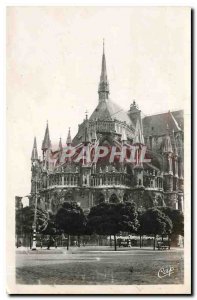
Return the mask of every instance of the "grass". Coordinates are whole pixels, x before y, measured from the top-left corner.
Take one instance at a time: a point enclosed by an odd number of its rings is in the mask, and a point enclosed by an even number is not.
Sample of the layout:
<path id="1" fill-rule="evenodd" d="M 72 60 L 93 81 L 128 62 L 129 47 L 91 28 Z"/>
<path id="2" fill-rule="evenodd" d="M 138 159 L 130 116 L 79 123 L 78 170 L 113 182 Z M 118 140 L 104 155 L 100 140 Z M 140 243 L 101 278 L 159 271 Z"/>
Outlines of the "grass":
<path id="1" fill-rule="evenodd" d="M 83 250 L 78 249 L 74 253 L 64 254 L 39 254 L 37 255 L 17 254 L 17 258 L 16 262 L 18 266 L 16 270 L 16 279 L 18 284 L 48 284 L 52 285 L 79 284 L 83 285 L 92 284 L 124 284 L 128 285 L 137 284 L 176 284 L 183 283 L 183 251 L 164 251 L 132 250 L 117 252 L 99 252 Z M 174 267 L 174 273 L 170 276 L 166 276 L 162 278 L 158 278 L 158 272 L 161 267 L 170 265 Z"/>

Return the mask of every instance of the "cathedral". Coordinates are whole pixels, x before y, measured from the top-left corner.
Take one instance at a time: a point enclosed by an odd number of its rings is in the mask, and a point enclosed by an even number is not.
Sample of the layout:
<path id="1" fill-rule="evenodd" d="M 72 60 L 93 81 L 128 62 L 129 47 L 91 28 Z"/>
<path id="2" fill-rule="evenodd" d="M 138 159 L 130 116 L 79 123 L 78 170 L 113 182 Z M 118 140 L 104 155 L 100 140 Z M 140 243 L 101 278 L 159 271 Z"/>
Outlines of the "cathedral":
<path id="1" fill-rule="evenodd" d="M 73 139 L 69 128 L 66 144 L 67 150 L 70 146 L 78 153 L 80 149 L 90 149 L 93 153 L 99 146 L 110 148 L 114 146 L 118 148 L 135 146 L 137 154 L 142 147 L 146 150 L 146 158 L 140 162 L 137 158 L 135 163 L 129 163 L 125 160 L 121 161 L 117 159 L 111 161 L 107 158 L 89 161 L 83 158 L 74 160 L 70 157 L 62 159 L 64 149 L 60 138 L 58 149 L 53 149 L 51 144 L 48 122 L 42 144 L 42 158 L 38 157 L 37 143 L 35 137 L 31 159 L 31 192 L 29 197 L 30 205 L 34 205 L 36 200 L 38 206 L 55 213 L 64 201 L 76 201 L 87 214 L 92 206 L 102 202 L 110 202 L 114 203 L 126 201 L 133 201 L 139 209 L 157 206 L 168 206 L 183 211 L 184 168 L 183 163 L 184 154 L 183 150 L 183 110 L 169 112 L 143 117 L 142 113 L 135 100 L 125 112 L 120 106 L 111 100 L 107 74 L 105 53 L 103 48 L 101 72 L 98 90 L 98 104 L 90 117 L 86 114 L 85 119 L 79 125 L 77 135 Z"/>

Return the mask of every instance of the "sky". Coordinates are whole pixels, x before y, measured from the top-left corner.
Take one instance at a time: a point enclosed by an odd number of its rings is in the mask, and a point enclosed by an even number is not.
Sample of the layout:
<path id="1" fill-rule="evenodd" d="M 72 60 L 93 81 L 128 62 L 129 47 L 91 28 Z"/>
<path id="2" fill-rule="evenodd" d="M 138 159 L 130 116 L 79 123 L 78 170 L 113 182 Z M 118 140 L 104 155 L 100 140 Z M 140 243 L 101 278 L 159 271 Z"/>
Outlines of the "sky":
<path id="1" fill-rule="evenodd" d="M 63 7 L 7 7 L 7 155 L 7 171 L 9 186 L 8 191 L 10 198 L 16 195 L 23 196 L 30 194 L 31 172 L 31 154 L 34 136 L 37 137 L 39 156 L 47 120 L 49 124 L 50 136 L 53 144 L 57 144 L 60 136 L 65 144 L 69 126 L 72 137 L 77 133 L 78 125 L 85 117 L 85 110 L 90 116 L 98 102 L 98 86 L 101 69 L 102 43 L 104 37 L 108 78 L 110 87 L 110 98 L 127 111 L 134 98 L 144 115 L 148 115 L 173 110 L 183 109 L 185 101 L 190 101 L 190 8 L 177 7 Z"/>

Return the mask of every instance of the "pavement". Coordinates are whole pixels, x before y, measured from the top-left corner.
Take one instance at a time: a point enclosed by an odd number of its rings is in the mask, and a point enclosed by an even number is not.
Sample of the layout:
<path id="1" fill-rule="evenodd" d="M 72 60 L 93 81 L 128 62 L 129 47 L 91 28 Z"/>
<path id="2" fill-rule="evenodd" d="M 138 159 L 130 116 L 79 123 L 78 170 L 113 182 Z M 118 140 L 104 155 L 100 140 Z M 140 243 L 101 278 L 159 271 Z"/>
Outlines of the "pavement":
<path id="1" fill-rule="evenodd" d="M 21 254 L 19 253 L 24 253 L 41 254 L 45 253 L 52 254 L 56 254 L 65 253 L 65 250 L 67 253 L 86 252 L 92 252 L 90 251 L 99 252 L 103 252 L 101 251 L 108 252 L 114 252 L 114 246 L 83 246 L 79 247 L 75 246 L 76 247 L 69 247 L 69 250 L 67 250 L 67 247 L 57 247 L 59 248 L 51 247 L 48 251 L 47 247 L 40 248 L 39 246 L 36 250 L 33 250 L 28 247 L 22 247 L 16 248 L 16 253 Z M 135 250 L 142 251 L 169 251 L 168 249 L 166 250 L 158 250 L 156 247 L 156 250 L 153 250 L 153 247 L 141 247 L 143 248 L 135 247 L 117 247 L 117 248 L 116 252 L 131 251 Z M 175 247 L 171 247 L 170 251 L 183 251 L 183 248 Z"/>

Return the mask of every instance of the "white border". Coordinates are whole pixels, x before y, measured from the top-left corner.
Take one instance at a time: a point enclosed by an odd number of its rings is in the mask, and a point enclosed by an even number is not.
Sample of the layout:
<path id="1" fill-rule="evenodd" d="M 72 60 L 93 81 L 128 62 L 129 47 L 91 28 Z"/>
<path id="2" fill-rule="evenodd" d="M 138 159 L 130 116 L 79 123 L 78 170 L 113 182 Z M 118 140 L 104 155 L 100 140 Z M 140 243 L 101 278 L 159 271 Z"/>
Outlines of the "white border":
<path id="1" fill-rule="evenodd" d="M 6 292 L 6 282 L 5 277 L 6 272 L 5 259 L 5 238 L 6 234 L 5 227 L 5 201 L 6 197 L 5 186 L 5 171 L 6 151 L 5 147 L 6 143 L 6 133 L 5 122 L 6 118 L 5 113 L 6 112 L 5 87 L 6 82 L 5 79 L 5 59 L 6 61 L 5 48 L 6 44 L 5 37 L 6 25 L 5 27 L 6 20 L 5 16 L 6 10 L 6 6 L 59 6 L 63 5 L 80 6 L 131 6 L 129 5 L 138 6 L 189 6 L 195 9 L 197 6 L 197 0 L 184 0 L 180 1 L 174 0 L 168 1 L 162 0 L 164 1 L 159 0 L 155 1 L 143 0 L 117 1 L 119 0 L 107 1 L 96 1 L 90 0 L 86 1 L 58 0 L 60 1 L 48 0 L 47 2 L 42 0 L 35 0 L 30 3 L 25 0 L 19 1 L 8 1 L 3 0 L 0 4 L 0 41 L 1 53 L 4 55 L 0 55 L 0 78 L 1 86 L 0 109 L 1 115 L 0 119 L 1 145 L 0 150 L 2 161 L 1 159 L 0 186 L 0 190 L 2 194 L 1 201 L 2 201 L 1 210 L 0 226 L 1 234 L 1 239 L 0 256 L 2 260 L 0 265 L 3 267 L 3 271 L 1 267 L 1 272 L 0 285 L 1 283 L 0 293 L 1 299 L 5 299 L 7 297 Z M 169 292 L 173 292 L 173 286 L 168 285 Z M 150 291 L 153 292 L 151 285 L 150 287 Z M 126 291 L 124 286 L 124 290 L 122 287 L 123 292 Z M 196 40 L 196 33 L 194 29 L 195 35 Z M 195 87 L 196 80 L 194 84 Z M 56 298 L 55 296 L 52 298 Z"/>

